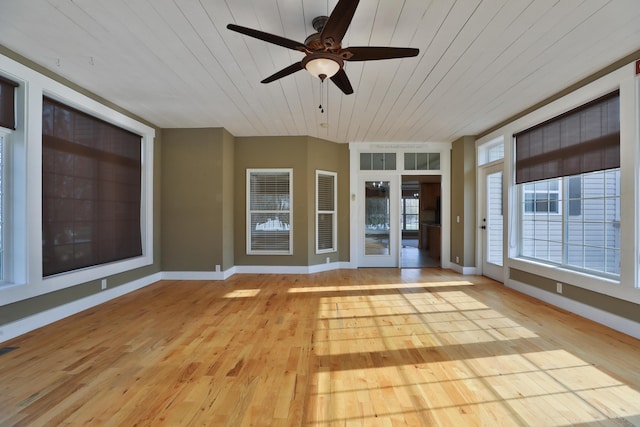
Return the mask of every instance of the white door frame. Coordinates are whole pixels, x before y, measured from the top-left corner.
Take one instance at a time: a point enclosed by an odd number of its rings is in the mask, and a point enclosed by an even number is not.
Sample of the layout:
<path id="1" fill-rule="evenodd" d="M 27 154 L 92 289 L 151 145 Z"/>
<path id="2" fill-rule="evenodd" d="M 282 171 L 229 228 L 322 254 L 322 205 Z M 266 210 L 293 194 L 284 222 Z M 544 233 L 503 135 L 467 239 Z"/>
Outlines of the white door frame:
<path id="1" fill-rule="evenodd" d="M 450 249 L 451 211 L 451 182 L 450 175 L 451 153 L 451 143 L 426 142 L 420 143 L 385 143 L 349 142 L 350 159 L 350 268 L 359 268 L 360 254 L 361 248 L 360 244 L 362 224 L 360 213 L 364 211 L 364 198 L 359 193 L 360 182 L 364 182 L 360 176 L 374 177 L 373 179 L 383 181 L 386 177 L 395 176 L 397 181 L 396 202 L 398 213 L 401 200 L 401 184 L 403 175 L 437 175 L 441 177 L 441 228 L 442 234 L 441 245 L 441 268 L 451 268 L 450 255 Z M 421 152 L 440 153 L 440 170 L 404 170 L 404 155 L 405 153 Z M 366 170 L 360 171 L 360 154 L 373 152 L 396 153 L 396 170 Z M 396 238 L 397 250 L 400 251 L 401 245 L 401 233 L 397 233 Z M 400 227 L 399 213 L 396 226 Z M 399 254 L 397 260 L 397 267 L 400 267 Z"/>

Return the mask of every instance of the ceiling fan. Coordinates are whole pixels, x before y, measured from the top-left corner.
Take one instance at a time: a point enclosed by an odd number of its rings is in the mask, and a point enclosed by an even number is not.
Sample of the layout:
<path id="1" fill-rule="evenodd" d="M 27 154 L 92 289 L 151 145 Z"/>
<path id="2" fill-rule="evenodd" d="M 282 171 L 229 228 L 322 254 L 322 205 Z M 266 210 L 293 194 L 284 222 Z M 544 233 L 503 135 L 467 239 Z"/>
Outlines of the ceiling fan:
<path id="1" fill-rule="evenodd" d="M 353 94 L 353 89 L 344 69 L 344 61 L 360 61 L 390 59 L 417 56 L 420 50 L 412 48 L 363 46 L 342 48 L 341 43 L 355 13 L 360 0 L 339 0 L 337 4 L 329 16 L 320 16 L 313 19 L 312 25 L 317 32 L 308 36 L 303 44 L 280 36 L 233 24 L 228 24 L 227 28 L 233 31 L 290 49 L 302 52 L 306 55 L 302 60 L 287 67 L 262 80 L 261 83 L 269 83 L 294 73 L 300 70 L 305 69 L 314 76 L 319 78 L 323 81 L 328 77 L 346 94 Z"/>

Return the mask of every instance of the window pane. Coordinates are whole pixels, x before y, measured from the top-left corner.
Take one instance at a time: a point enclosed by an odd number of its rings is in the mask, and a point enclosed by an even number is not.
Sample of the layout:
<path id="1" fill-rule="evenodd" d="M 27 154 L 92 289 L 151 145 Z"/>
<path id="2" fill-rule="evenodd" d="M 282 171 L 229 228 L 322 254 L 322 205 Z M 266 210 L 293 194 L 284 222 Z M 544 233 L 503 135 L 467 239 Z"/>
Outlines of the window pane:
<path id="1" fill-rule="evenodd" d="M 372 164 L 372 154 L 370 153 L 361 153 L 360 156 L 360 169 L 363 170 L 371 170 L 373 169 Z"/>
<path id="2" fill-rule="evenodd" d="M 384 153 L 384 170 L 396 170 L 396 153 Z"/>
<path id="3" fill-rule="evenodd" d="M 416 170 L 416 153 L 405 153 L 404 156 L 404 169 L 407 170 Z"/>
<path id="4" fill-rule="evenodd" d="M 440 170 L 440 153 L 430 153 L 429 156 L 429 165 L 428 169 L 431 170 Z"/>
<path id="5" fill-rule="evenodd" d="M 436 154 L 422 153 L 417 153 L 416 164 L 416 169 L 419 170 L 428 170 L 429 168 L 429 158 L 431 155 L 435 155 Z"/>
<path id="6" fill-rule="evenodd" d="M 562 265 L 582 271 L 613 275 L 620 275 L 620 238 L 619 215 L 620 189 L 618 169 L 518 185 L 522 194 L 520 255 Z M 565 194 L 569 197 L 563 201 L 561 194 Z"/>

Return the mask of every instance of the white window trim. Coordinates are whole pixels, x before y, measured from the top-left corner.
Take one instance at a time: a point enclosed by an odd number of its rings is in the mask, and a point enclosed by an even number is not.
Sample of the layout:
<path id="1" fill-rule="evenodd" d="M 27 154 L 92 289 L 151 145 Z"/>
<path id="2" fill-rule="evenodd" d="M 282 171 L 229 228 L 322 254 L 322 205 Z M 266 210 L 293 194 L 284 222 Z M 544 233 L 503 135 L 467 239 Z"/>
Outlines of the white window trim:
<path id="1" fill-rule="evenodd" d="M 315 180 L 316 196 L 315 231 L 316 249 L 316 254 L 332 253 L 337 252 L 337 219 L 338 215 L 337 196 L 337 173 L 323 170 L 316 170 L 316 180 Z M 334 209 L 330 211 L 321 211 L 318 209 L 319 203 L 318 197 L 319 193 L 318 189 L 319 183 L 319 176 L 321 175 L 332 176 L 334 181 L 333 194 L 334 201 L 333 203 Z M 327 249 L 319 249 L 319 223 L 318 219 L 320 214 L 332 214 L 332 247 Z"/>
<path id="2" fill-rule="evenodd" d="M 1 180 L 0 181 L 0 225 L 2 225 L 0 233 L 0 244 L 2 248 L 0 255 L 0 286 L 10 281 L 11 277 L 11 256 L 12 248 L 11 243 L 8 238 L 10 234 L 8 231 L 11 230 L 11 220 L 9 206 L 12 206 L 10 199 L 11 174 L 9 169 L 11 164 L 10 158 L 8 153 L 9 149 L 10 130 L 0 127 L 0 154 L 2 159 L 0 165 Z"/>
<path id="3" fill-rule="evenodd" d="M 293 195 L 293 168 L 255 168 L 246 170 L 246 255 L 293 255 Z M 265 172 L 280 173 L 287 172 L 289 175 L 289 211 L 281 211 L 289 214 L 289 251 L 279 251 L 253 250 L 251 246 L 251 239 L 252 233 L 251 224 L 251 214 L 255 212 L 250 210 L 250 198 L 251 194 L 250 189 L 251 182 L 250 181 L 251 174 L 257 172 Z"/>
<path id="4" fill-rule="evenodd" d="M 18 213 L 24 212 L 24 225 L 12 223 L 12 231 L 16 252 L 12 282 L 0 287 L 0 302 L 7 304 L 84 283 L 108 277 L 120 273 L 153 264 L 153 160 L 155 130 L 148 126 L 38 72 L 0 54 L 0 71 L 7 74 L 20 83 L 16 97 L 17 128 L 11 137 L 12 148 L 22 146 L 22 151 L 12 156 L 12 175 L 17 179 L 12 184 L 12 192 L 18 187 L 11 210 L 15 220 L 19 218 Z M 42 277 L 42 101 L 43 95 L 55 99 L 79 110 L 142 136 L 142 172 L 141 219 L 143 252 L 142 256 L 99 266 L 82 269 L 45 278 Z"/>

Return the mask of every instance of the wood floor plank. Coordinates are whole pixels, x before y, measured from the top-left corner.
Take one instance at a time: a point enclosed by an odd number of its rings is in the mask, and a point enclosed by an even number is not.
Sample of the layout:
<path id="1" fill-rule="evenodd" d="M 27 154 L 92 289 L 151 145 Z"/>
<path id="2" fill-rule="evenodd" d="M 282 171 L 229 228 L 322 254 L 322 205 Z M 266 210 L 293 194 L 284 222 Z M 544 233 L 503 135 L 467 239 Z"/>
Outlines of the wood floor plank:
<path id="1" fill-rule="evenodd" d="M 333 426 L 445 426 L 486 425 L 497 426 L 640 425 L 640 341 L 513 291 L 484 277 L 464 276 L 442 269 L 359 269 L 304 275 L 237 275 L 225 281 L 163 281 L 4 343 L 18 348 L 0 357 L 0 425 L 98 425 Z"/>

